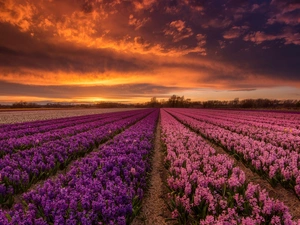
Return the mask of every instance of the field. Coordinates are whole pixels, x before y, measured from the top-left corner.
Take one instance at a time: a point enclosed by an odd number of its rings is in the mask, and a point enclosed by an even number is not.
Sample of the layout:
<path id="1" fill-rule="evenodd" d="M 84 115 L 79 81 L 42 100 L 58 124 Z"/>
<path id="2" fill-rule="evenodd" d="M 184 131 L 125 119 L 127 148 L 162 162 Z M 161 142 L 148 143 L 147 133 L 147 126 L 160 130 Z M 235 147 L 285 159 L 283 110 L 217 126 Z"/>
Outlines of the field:
<path id="1" fill-rule="evenodd" d="M 0 141 L 0 224 L 134 224 L 266 224 L 300 224 L 300 209 L 299 205 L 300 189 L 300 114 L 283 112 L 257 111 L 182 109 L 167 108 L 165 109 L 144 109 L 107 111 L 99 110 L 71 110 L 15 112 L 0 112 Z"/>
<path id="2" fill-rule="evenodd" d="M 99 109 L 45 109 L 41 108 L 43 109 L 22 109 L 0 110 L 0 124 L 15 123 L 27 122 L 32 121 L 41 120 L 45 120 L 70 117 L 94 114 L 99 114 L 111 112 L 125 111 L 132 110 L 136 110 L 133 108 L 125 108 Z"/>

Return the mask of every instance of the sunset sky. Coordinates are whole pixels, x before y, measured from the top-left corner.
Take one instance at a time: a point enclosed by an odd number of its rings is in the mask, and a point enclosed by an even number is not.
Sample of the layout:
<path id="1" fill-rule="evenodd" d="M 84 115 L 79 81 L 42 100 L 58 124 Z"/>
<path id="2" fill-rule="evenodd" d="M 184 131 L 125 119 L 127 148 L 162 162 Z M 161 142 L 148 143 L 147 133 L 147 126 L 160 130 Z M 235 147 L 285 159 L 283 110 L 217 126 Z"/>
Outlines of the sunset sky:
<path id="1" fill-rule="evenodd" d="M 159 99 L 167 99 L 174 94 L 197 100 L 230 100 L 240 98 L 300 99 L 300 5 L 299 1 L 273 0 L 268 1 L 228 0 L 219 1 L 214 0 L 42 0 L 0 0 L 0 104 L 23 100 L 41 102 L 53 101 L 58 102 L 116 101 L 125 102 L 144 102 L 155 96 Z"/>

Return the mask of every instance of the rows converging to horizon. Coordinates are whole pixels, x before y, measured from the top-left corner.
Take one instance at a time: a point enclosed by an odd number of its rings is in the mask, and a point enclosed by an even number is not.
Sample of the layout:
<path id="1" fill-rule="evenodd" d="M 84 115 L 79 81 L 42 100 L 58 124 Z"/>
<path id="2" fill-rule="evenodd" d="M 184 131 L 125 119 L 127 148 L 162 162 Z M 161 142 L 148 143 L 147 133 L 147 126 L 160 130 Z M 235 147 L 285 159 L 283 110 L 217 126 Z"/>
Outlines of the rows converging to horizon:
<path id="1" fill-rule="evenodd" d="M 129 225 L 138 218 L 149 191 L 154 152 L 158 150 L 154 146 L 157 129 L 161 132 L 159 141 L 162 147 L 161 153 L 164 158 L 162 164 L 168 175 L 161 185 L 167 189 L 169 193 L 164 198 L 168 211 L 164 219 L 166 223 L 175 221 L 180 224 L 295 224 L 300 221 L 300 213 L 296 206 L 299 204 L 300 190 L 299 150 L 300 144 L 300 114 L 291 112 L 260 111 L 164 108 L 150 108 L 112 111 L 107 110 L 100 114 L 99 110 L 92 114 L 89 110 L 67 117 L 63 112 L 61 118 L 42 119 L 44 111 L 34 112 L 42 118 L 27 122 L 8 123 L 0 125 L 0 223 L 5 225 L 30 224 L 107 224 Z M 252 180 L 250 176 L 258 176 Z"/>

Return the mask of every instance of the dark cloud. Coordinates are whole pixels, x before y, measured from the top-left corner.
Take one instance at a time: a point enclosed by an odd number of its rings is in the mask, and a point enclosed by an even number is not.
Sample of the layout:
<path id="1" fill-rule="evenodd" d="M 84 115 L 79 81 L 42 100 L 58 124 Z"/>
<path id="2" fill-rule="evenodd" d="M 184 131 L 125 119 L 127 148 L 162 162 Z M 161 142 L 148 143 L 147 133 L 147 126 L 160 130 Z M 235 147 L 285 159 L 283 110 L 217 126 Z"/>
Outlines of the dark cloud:
<path id="1" fill-rule="evenodd" d="M 14 28 L 7 28 L 4 24 L 1 28 L 6 29 L 7 32 L 1 36 L 0 51 L 0 72 L 2 68 L 22 69 L 27 68 L 27 69 L 51 71 L 80 72 L 80 73 L 93 72 L 103 73 L 107 71 L 113 71 L 130 72 L 147 70 L 151 69 L 145 63 L 132 56 L 128 57 L 116 53 L 108 49 L 92 49 L 82 48 L 65 44 L 56 45 L 54 44 L 43 43 L 34 39 L 29 35 L 20 32 Z M 21 36 L 22 42 L 17 38 Z"/>
<path id="2" fill-rule="evenodd" d="M 98 51 L 87 51 L 83 49 L 63 51 L 61 48 L 59 51 L 53 52 L 46 51 L 40 52 L 18 52 L 8 48 L 0 46 L 0 67 L 8 69 L 10 68 L 17 69 L 15 68 L 25 69 L 42 70 L 54 72 L 57 71 L 86 73 L 91 72 L 103 73 L 109 71 L 119 71 L 127 73 L 137 71 L 149 70 L 150 68 L 145 65 L 141 61 L 137 61 L 116 57 L 106 52 Z"/>
<path id="3" fill-rule="evenodd" d="M 38 96 L 42 98 L 57 99 L 73 99 L 78 97 L 83 98 L 87 98 L 92 96 L 102 98 L 126 98 L 139 97 L 141 96 L 149 98 L 155 96 L 160 97 L 183 89 L 176 87 L 169 87 L 158 85 L 154 85 L 145 83 L 141 84 L 111 85 L 110 86 L 106 85 L 81 86 L 71 85 L 55 85 L 51 86 L 45 85 L 23 85 L 21 84 L 4 82 L 0 81 L 0 95 L 17 96 L 28 96 L 33 97 Z"/>
<path id="4" fill-rule="evenodd" d="M 254 91 L 258 89 L 250 88 L 246 88 L 242 89 L 228 90 L 231 91 L 237 92 L 244 91 Z"/>

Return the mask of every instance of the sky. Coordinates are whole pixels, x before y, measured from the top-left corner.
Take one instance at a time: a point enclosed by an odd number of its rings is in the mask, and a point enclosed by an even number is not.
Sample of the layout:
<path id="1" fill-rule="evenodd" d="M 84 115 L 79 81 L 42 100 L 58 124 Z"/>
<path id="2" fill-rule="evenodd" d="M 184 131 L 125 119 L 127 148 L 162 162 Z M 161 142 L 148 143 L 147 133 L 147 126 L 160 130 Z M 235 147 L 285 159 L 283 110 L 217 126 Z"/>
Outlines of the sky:
<path id="1" fill-rule="evenodd" d="M 138 102 L 150 101 L 151 96 L 160 99 L 167 99 L 173 94 L 189 98 L 193 101 L 220 100 L 231 100 L 239 98 L 300 99 L 300 1 L 274 0 L 163 0 L 0 0 L 0 103 L 10 103 L 18 101 L 41 102 L 95 102 L 99 101 Z"/>

